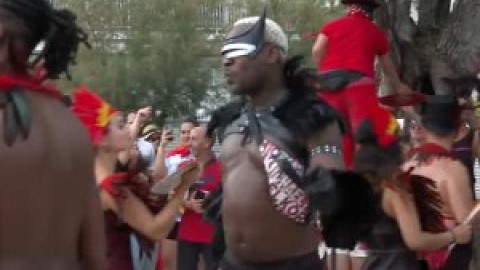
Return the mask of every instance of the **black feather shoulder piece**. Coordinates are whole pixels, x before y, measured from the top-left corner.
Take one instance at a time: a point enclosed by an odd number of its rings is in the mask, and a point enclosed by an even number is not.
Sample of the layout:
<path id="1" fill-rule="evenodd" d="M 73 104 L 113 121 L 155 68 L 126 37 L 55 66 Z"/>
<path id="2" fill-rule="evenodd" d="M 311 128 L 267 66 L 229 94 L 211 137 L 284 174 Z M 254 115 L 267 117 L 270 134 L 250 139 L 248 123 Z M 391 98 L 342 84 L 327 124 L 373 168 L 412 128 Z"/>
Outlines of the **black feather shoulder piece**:
<path id="1" fill-rule="evenodd" d="M 277 109 L 274 114 L 281 122 L 299 137 L 307 137 L 317 132 L 323 128 L 335 122 L 339 123 L 342 131 L 345 132 L 346 128 L 345 122 L 339 113 L 316 95 L 316 90 L 312 87 L 312 83 L 316 80 L 316 70 L 303 66 L 303 56 L 294 56 L 285 62 L 284 71 L 285 81 L 290 93 L 290 98 Z"/>

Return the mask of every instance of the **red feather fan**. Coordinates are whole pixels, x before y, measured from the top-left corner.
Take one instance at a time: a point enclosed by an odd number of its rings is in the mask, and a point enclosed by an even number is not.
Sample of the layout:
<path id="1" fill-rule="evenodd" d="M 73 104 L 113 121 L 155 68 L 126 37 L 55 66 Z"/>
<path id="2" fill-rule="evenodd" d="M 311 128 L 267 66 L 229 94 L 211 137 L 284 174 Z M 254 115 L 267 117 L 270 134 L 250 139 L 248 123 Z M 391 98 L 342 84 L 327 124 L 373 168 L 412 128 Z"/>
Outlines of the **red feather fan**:
<path id="1" fill-rule="evenodd" d="M 94 145 L 98 145 L 98 144 L 105 134 L 105 130 L 111 119 L 117 111 L 116 109 L 83 86 L 79 86 L 73 96 L 74 100 L 72 111 L 80 120 L 87 130 Z"/>

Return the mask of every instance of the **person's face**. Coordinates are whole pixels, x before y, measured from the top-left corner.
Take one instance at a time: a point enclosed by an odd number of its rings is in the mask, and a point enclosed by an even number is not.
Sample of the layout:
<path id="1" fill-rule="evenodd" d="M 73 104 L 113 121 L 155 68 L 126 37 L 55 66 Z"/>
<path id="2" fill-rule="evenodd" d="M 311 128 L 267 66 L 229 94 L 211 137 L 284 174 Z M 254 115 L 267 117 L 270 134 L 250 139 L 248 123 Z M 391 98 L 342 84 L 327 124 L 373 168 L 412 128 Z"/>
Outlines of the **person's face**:
<path id="1" fill-rule="evenodd" d="M 424 143 L 426 139 L 425 136 L 425 132 L 423 128 L 419 122 L 417 121 L 412 120 L 410 123 L 409 127 L 409 131 L 412 144 L 415 147 L 419 145 Z"/>
<path id="2" fill-rule="evenodd" d="M 111 120 L 108 126 L 108 131 L 102 141 L 100 146 L 104 149 L 113 152 L 120 152 L 128 149 L 131 145 L 131 139 L 129 131 L 126 125 L 123 117 L 119 114 L 116 114 Z"/>
<path id="3" fill-rule="evenodd" d="M 194 124 L 189 122 L 185 122 L 181 124 L 180 129 L 180 143 L 183 144 L 188 144 L 191 130 L 194 128 Z"/>
<path id="4" fill-rule="evenodd" d="M 227 55 L 224 56 L 223 63 L 224 70 L 227 83 L 231 92 L 236 95 L 253 94 L 258 93 L 262 88 L 266 80 L 268 80 L 268 72 L 270 69 L 272 64 L 279 60 L 280 50 L 276 46 L 266 43 L 260 52 L 256 57 L 246 56 L 241 56 L 231 57 Z M 227 36 L 227 38 L 238 35 L 246 30 L 245 28 L 237 27 L 232 30 Z"/>
<path id="5" fill-rule="evenodd" d="M 210 147 L 210 142 L 206 136 L 206 129 L 203 127 L 196 127 L 195 129 L 194 127 L 190 133 L 190 139 L 188 144 L 190 149 L 194 155 L 199 155 L 197 154 L 202 153 Z"/>

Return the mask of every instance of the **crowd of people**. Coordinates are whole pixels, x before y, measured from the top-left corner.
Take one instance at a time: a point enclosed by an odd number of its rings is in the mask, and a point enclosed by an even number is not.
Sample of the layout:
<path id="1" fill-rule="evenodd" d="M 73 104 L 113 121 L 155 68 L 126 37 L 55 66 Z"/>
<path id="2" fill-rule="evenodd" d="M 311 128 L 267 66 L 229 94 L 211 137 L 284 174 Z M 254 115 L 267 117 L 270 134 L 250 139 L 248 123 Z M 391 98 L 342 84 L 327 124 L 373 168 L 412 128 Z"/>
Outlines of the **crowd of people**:
<path id="1" fill-rule="evenodd" d="M 86 33 L 79 27 L 72 11 L 55 9 L 47 0 L 0 0 L 0 115 L 4 142 L 0 147 L 3 187 L 0 191 L 0 269 L 177 270 L 269 270 L 278 269 L 321 270 L 463 270 L 476 269 L 475 210 L 480 210 L 474 196 L 474 161 L 479 151 L 477 96 L 460 81 L 451 84 L 452 95 L 423 96 L 406 105 L 413 94 L 400 79 L 389 56 L 388 38 L 371 20 L 378 3 L 373 0 L 342 0 L 348 14 L 322 27 L 312 50 L 312 57 L 318 63 L 317 70 L 306 67 L 301 56 L 290 57 L 288 39 L 280 25 L 267 17 L 267 8 L 261 16 L 239 19 L 226 36 L 221 51 L 228 88 L 236 98 L 212 112 L 209 123 L 200 123 L 194 118 L 185 119 L 176 130 L 154 125 L 151 106 L 123 113 L 84 85 L 79 85 L 71 97 L 64 96 L 47 80 L 56 79 L 74 63 L 79 45 L 89 46 Z M 376 58 L 389 79 L 399 105 L 382 104 L 377 96 L 374 68 Z M 395 114 L 407 115 L 403 126 L 399 125 Z M 32 54 L 39 41 L 44 43 L 40 53 Z M 217 143 L 220 147 L 219 154 L 212 150 Z M 177 133 L 179 145 L 172 145 Z"/>

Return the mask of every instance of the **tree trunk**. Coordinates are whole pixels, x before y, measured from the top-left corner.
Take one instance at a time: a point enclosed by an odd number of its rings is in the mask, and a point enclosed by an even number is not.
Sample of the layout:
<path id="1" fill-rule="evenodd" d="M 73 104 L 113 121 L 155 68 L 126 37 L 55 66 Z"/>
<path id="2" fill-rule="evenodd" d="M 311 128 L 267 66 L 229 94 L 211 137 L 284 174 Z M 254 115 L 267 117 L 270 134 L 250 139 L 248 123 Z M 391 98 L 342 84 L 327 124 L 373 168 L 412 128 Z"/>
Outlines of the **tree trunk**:
<path id="1" fill-rule="evenodd" d="M 444 28 L 434 55 L 434 61 L 435 65 L 432 66 L 432 77 L 436 91 L 438 94 L 450 93 L 448 86 L 443 82 L 442 78 L 475 78 L 480 71 L 480 29 L 478 26 L 480 23 L 480 2 L 477 0 L 459 0 L 453 11 L 448 18 L 446 27 Z"/>
<path id="2" fill-rule="evenodd" d="M 388 32 L 391 38 L 392 56 L 396 64 L 401 79 L 410 86 L 413 90 L 430 94 L 434 93 L 432 85 L 432 67 L 436 67 L 435 72 L 440 76 L 452 73 L 441 60 L 441 58 L 437 57 L 436 48 L 442 36 L 442 30 L 449 21 L 448 18 L 450 6 L 450 0 L 418 0 L 418 23 L 415 23 L 410 16 L 412 0 L 380 0 L 382 6 L 377 17 L 377 21 L 382 28 Z"/>

